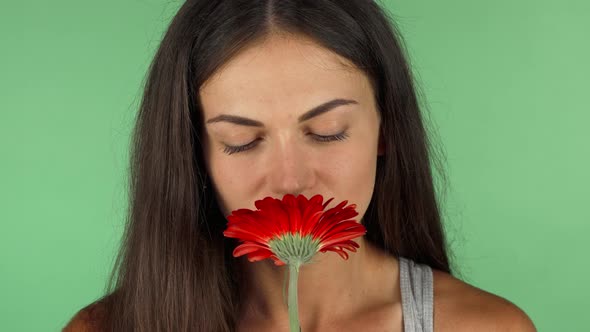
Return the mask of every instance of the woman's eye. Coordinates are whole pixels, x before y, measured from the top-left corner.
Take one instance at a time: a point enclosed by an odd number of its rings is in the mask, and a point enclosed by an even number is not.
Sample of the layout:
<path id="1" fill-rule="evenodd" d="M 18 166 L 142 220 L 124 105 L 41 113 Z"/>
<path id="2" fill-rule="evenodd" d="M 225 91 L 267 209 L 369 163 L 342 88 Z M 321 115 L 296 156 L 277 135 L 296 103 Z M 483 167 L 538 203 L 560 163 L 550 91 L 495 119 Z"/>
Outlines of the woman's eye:
<path id="1" fill-rule="evenodd" d="M 319 135 L 315 134 L 311 134 L 314 140 L 321 142 L 327 142 L 346 139 L 348 137 L 348 133 L 345 131 L 343 132 L 338 134 L 326 136 Z"/>
<path id="2" fill-rule="evenodd" d="M 256 142 L 260 139 L 257 139 L 245 145 L 237 146 L 225 145 L 223 152 L 229 155 L 240 152 L 245 151 L 250 149 L 256 145 Z"/>
<path id="3" fill-rule="evenodd" d="M 345 140 L 348 136 L 348 132 L 343 132 L 338 134 L 333 135 L 325 136 L 314 134 L 310 134 L 315 141 L 323 143 L 328 142 Z M 261 139 L 257 139 L 245 145 L 235 146 L 225 145 L 223 152 L 229 155 L 241 152 L 246 151 L 256 146 L 258 140 Z"/>

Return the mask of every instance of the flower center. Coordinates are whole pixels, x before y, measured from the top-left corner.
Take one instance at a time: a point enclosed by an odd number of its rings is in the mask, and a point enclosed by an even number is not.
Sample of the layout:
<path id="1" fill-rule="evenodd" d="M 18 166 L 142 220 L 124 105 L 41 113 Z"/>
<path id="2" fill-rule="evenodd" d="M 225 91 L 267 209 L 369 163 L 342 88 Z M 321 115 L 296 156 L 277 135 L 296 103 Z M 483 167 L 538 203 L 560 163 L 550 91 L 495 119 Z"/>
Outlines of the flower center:
<path id="1" fill-rule="evenodd" d="M 298 233 L 293 234 L 288 233 L 276 238 L 270 240 L 268 244 L 269 246 L 279 259 L 289 265 L 301 265 L 309 262 L 314 255 L 318 252 L 320 242 L 319 239 L 314 240 L 311 235 L 303 237 Z"/>

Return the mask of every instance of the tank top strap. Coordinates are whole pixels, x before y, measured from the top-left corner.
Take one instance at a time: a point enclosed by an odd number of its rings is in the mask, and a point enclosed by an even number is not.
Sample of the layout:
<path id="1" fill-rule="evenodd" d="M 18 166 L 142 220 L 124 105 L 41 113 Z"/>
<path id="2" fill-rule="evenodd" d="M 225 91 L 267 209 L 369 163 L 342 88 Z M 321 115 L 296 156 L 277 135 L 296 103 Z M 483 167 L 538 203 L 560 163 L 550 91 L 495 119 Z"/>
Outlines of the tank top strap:
<path id="1" fill-rule="evenodd" d="M 433 277 L 431 268 L 427 265 L 416 263 L 412 260 L 404 257 L 399 257 L 400 286 L 402 301 L 402 313 L 404 332 L 433 332 Z"/>

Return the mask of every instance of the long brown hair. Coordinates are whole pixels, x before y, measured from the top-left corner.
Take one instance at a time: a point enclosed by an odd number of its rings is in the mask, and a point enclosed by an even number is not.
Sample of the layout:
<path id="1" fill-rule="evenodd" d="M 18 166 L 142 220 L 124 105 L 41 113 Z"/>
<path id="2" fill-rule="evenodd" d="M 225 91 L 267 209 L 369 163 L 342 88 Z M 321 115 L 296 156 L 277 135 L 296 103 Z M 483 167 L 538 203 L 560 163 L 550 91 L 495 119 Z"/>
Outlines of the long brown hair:
<path id="1" fill-rule="evenodd" d="M 381 116 L 381 128 L 385 143 L 385 154 L 378 158 L 374 194 L 363 219 L 367 231 L 367 239 L 391 255 L 404 256 L 442 271 L 451 272 L 441 214 L 432 168 L 437 170 L 444 190 L 446 181 L 437 150 L 428 135 L 417 96 L 417 92 L 402 41 L 389 14 L 373 0 L 190 0 L 183 4 L 171 22 L 150 66 L 130 148 L 129 212 L 120 250 L 105 295 L 100 301 L 110 314 L 104 322 L 107 331 L 234 331 L 240 304 L 240 274 L 231 253 L 231 243 L 222 236 L 225 220 L 216 203 L 204 164 L 201 141 L 203 128 L 198 92 L 201 85 L 219 68 L 242 49 L 277 32 L 303 35 L 349 60 L 370 77 Z"/>

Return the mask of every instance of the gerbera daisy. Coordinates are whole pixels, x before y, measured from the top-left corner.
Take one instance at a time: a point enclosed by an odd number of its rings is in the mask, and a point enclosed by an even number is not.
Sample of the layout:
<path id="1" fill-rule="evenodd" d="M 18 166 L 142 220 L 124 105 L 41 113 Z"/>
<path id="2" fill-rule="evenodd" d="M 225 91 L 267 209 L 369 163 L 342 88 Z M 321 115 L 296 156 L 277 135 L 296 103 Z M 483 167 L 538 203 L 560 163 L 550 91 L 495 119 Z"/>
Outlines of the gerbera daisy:
<path id="1" fill-rule="evenodd" d="M 227 218 L 228 222 L 227 229 L 223 232 L 224 236 L 238 239 L 241 243 L 233 250 L 233 257 L 239 257 L 245 255 L 250 262 L 271 258 L 276 266 L 289 265 L 289 311 L 291 331 L 299 331 L 297 303 L 297 278 L 300 266 L 311 261 L 317 252 L 335 251 L 344 259 L 348 259 L 348 254 L 345 249 L 355 253 L 359 245 L 351 240 L 365 234 L 366 230 L 364 226 L 351 218 L 358 215 L 355 204 L 346 205 L 348 201 L 343 201 L 333 208 L 323 211 L 333 198 L 323 203 L 323 197 L 318 194 L 309 199 L 302 195 L 295 196 L 287 193 L 282 199 L 267 197 L 254 203 L 257 210 L 242 209 L 234 210 Z"/>
<path id="2" fill-rule="evenodd" d="M 288 193 L 282 200 L 270 197 L 254 202 L 258 210 L 240 209 L 234 211 L 228 217 L 227 229 L 223 232 L 224 236 L 241 240 L 243 242 L 232 251 L 235 258 L 246 254 L 250 263 L 271 257 L 278 266 L 292 263 L 301 265 L 308 262 L 318 252 L 334 251 L 342 257 L 347 260 L 348 256 L 344 249 L 354 252 L 359 247 L 357 243 L 351 240 L 366 233 L 365 227 L 351 218 L 358 215 L 355 203 L 344 207 L 349 202 L 345 201 L 324 212 L 325 207 L 334 199 L 332 198 L 322 204 L 323 199 L 322 195 L 315 195 L 309 200 L 303 195 L 294 196 Z"/>

